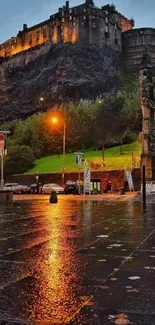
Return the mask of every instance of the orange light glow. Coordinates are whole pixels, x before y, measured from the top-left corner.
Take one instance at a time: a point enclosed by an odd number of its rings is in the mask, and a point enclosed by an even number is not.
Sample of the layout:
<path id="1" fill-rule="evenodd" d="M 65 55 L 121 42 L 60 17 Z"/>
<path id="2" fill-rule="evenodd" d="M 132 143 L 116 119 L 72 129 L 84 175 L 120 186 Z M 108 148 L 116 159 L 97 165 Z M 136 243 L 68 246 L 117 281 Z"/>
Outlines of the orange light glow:
<path id="1" fill-rule="evenodd" d="M 65 27 L 64 30 L 64 36 L 63 34 L 64 41 L 65 43 L 69 41 L 69 31 L 67 27 Z"/>
<path id="2" fill-rule="evenodd" d="M 55 117 L 50 120 L 55 124 L 58 122 L 58 119 Z"/>
<path id="3" fill-rule="evenodd" d="M 72 33 L 72 43 L 78 42 L 77 41 L 77 33 L 74 29 Z"/>
<path id="4" fill-rule="evenodd" d="M 58 43 L 58 33 L 56 27 L 53 31 L 53 42 L 54 44 Z"/>

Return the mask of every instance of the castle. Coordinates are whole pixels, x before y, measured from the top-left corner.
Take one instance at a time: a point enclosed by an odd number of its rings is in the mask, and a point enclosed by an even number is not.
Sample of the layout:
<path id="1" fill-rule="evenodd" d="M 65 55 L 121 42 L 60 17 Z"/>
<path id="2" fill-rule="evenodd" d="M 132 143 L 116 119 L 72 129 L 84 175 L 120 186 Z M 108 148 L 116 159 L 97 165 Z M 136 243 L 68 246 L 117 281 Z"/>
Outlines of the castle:
<path id="1" fill-rule="evenodd" d="M 115 5 L 105 5 L 100 8 L 96 7 L 93 0 L 86 0 L 83 4 L 70 8 L 68 0 L 63 8 L 60 8 L 56 14 L 51 15 L 49 19 L 39 24 L 29 28 L 25 23 L 23 26 L 23 30 L 18 32 L 17 36 L 12 38 L 0 45 L 0 63 L 9 58 L 17 54 L 49 42 L 52 44 L 65 43 L 79 43 L 87 45 L 97 45 L 102 49 L 106 46 L 122 54 L 122 62 L 127 70 L 138 70 L 145 46 L 147 45 L 151 59 L 152 66 L 155 67 L 155 28 L 142 28 L 134 29 L 134 19 L 128 19 L 116 10 Z"/>
<path id="2" fill-rule="evenodd" d="M 17 36 L 12 38 L 0 45 L 0 58 L 7 58 L 24 51 L 45 43 L 45 42 L 49 41 L 54 44 L 61 42 L 65 43 L 69 42 L 74 43 L 78 42 L 91 44 L 96 44 L 101 47 L 106 44 L 109 47 L 121 52 L 122 50 L 122 33 L 132 29 L 134 25 L 134 20 L 129 20 L 118 12 L 116 10 L 114 5 L 104 5 L 101 9 L 95 6 L 93 0 L 85 0 L 84 4 L 71 8 L 69 6 L 69 1 L 66 1 L 66 4 L 55 14 L 51 15 L 49 19 L 35 26 L 28 28 L 26 24 L 23 25 L 23 30 L 18 32 Z"/>

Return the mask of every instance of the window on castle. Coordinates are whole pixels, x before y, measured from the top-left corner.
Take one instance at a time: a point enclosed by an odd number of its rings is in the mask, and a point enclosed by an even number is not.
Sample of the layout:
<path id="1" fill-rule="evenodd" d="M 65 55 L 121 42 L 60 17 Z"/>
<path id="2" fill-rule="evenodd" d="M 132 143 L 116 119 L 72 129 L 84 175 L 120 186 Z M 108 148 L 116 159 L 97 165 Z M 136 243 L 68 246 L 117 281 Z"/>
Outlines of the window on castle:
<path id="1" fill-rule="evenodd" d="M 43 38 L 46 38 L 47 36 L 47 30 L 45 29 L 43 29 Z"/>
<path id="2" fill-rule="evenodd" d="M 24 47 L 25 45 L 25 37 L 22 37 L 21 40 L 21 46 Z"/>
<path id="3" fill-rule="evenodd" d="M 73 21 L 74 20 L 77 18 L 73 17 Z"/>
<path id="4" fill-rule="evenodd" d="M 75 24 L 77 23 L 73 22 L 73 26 L 77 25 Z"/>
<path id="5" fill-rule="evenodd" d="M 70 9 L 69 11 L 70 15 L 72 13 L 72 9 Z"/>
<path id="6" fill-rule="evenodd" d="M 86 16 L 84 16 L 84 20 L 86 20 Z"/>
<path id="7" fill-rule="evenodd" d="M 86 8 L 84 8 L 84 14 L 86 12 Z"/>
<path id="8" fill-rule="evenodd" d="M 39 30 L 36 34 L 36 42 L 39 42 L 40 37 L 40 33 Z"/>
<path id="9" fill-rule="evenodd" d="M 109 21 L 108 17 L 105 17 L 105 22 L 108 23 Z"/>
<path id="10" fill-rule="evenodd" d="M 33 44 L 32 43 L 32 35 L 30 35 L 29 38 L 29 45 Z"/>
<path id="11" fill-rule="evenodd" d="M 64 23 L 65 19 L 66 18 L 62 18 L 62 23 Z"/>
<path id="12" fill-rule="evenodd" d="M 11 42 L 12 49 L 16 47 L 16 42 L 17 44 L 16 39 Z"/>
<path id="13" fill-rule="evenodd" d="M 70 20 L 72 20 L 72 16 L 70 16 Z"/>
<path id="14" fill-rule="evenodd" d="M 109 31 L 109 29 L 107 25 L 105 28 L 106 33 L 110 32 Z"/>

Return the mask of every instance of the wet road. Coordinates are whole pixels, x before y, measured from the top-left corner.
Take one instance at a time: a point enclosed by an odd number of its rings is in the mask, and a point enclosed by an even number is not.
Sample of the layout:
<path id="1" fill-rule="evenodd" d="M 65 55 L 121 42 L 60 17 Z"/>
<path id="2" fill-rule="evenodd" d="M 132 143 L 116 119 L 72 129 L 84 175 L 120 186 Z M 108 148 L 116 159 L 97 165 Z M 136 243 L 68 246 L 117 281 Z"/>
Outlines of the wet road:
<path id="1" fill-rule="evenodd" d="M 12 205 L 1 205 L 0 210 L 0 324 L 27 324 L 110 325 L 114 324 L 155 325 L 155 236 L 155 219 L 154 206 L 150 204 L 144 212 L 140 202 L 130 200 L 123 202 L 110 201 L 105 202 L 101 200 L 85 201 L 76 197 L 59 196 L 59 202 L 55 205 L 49 204 L 48 196 L 18 196 Z"/>

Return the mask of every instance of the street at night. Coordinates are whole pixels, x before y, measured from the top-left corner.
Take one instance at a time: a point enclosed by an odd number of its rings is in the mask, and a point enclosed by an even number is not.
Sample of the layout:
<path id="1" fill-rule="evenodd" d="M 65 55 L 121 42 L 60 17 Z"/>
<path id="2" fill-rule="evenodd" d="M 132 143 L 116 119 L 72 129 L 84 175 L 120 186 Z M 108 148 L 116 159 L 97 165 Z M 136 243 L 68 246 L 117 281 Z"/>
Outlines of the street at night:
<path id="1" fill-rule="evenodd" d="M 24 195 L 26 196 L 15 196 L 13 204 L 7 205 L 1 205 L 0 214 L 0 324 L 37 324 L 102 325 L 123 324 L 148 325 L 155 324 L 154 302 L 155 296 L 154 290 L 155 280 L 155 229 L 154 206 L 150 203 L 145 211 L 139 198 L 134 197 L 106 200 L 95 196 L 89 200 L 84 200 L 77 196 L 58 196 L 58 204 L 49 204 L 49 195 L 41 196 Z"/>

